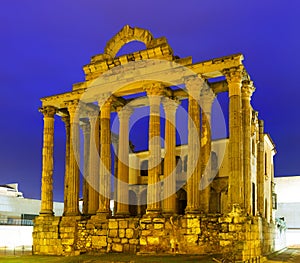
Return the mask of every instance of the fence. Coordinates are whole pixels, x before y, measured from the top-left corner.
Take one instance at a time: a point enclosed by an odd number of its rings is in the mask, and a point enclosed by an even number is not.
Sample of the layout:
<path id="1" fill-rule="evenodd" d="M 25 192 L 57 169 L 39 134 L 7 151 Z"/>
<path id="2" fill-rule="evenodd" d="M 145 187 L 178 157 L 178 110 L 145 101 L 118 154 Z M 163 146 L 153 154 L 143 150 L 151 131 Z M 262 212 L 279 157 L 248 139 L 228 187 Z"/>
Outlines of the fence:
<path id="1" fill-rule="evenodd" d="M 10 219 L 0 219 L 0 225 L 9 225 L 26 226 L 33 226 L 33 220 L 27 219 L 14 219 L 8 218 Z"/>
<path id="2" fill-rule="evenodd" d="M 10 255 L 31 254 L 33 242 L 32 235 L 33 230 L 33 226 L 15 225 L 10 224 L 12 225 L 0 225 L 0 254 Z"/>

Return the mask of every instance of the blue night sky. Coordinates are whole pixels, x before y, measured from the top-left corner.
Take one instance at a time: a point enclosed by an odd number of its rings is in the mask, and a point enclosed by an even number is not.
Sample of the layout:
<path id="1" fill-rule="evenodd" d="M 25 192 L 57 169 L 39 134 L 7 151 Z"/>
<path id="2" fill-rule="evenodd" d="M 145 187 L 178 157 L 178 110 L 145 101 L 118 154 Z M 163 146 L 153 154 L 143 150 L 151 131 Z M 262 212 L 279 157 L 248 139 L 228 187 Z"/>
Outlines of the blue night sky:
<path id="1" fill-rule="evenodd" d="M 298 79 L 300 72 L 300 34 L 299 30 L 300 20 L 300 2 L 296 0 L 283 1 L 273 0 L 257 1 L 225 0 L 146 1 L 56 0 L 49 1 L 33 0 L 10 0 L 2 1 L 0 10 L 1 48 L 0 76 L 1 84 L 0 111 L 2 118 L 0 125 L 0 184 L 17 182 L 25 197 L 40 198 L 41 156 L 43 121 L 38 109 L 41 105 L 40 98 L 58 93 L 70 91 L 73 83 L 84 81 L 82 66 L 90 62 L 90 57 L 103 52 L 106 42 L 126 24 L 148 29 L 157 37 L 166 36 L 175 54 L 181 57 L 192 56 L 195 62 L 243 52 L 245 58 L 244 64 L 256 87 L 252 100 L 253 107 L 259 111 L 259 117 L 265 120 L 265 128 L 274 140 L 278 152 L 275 159 L 275 175 L 300 175 L 300 112 L 299 105 L 300 83 Z M 65 141 L 63 132 L 55 132 L 55 158 L 63 160 L 55 163 L 55 200 L 61 200 L 63 193 L 63 166 Z M 56 124 L 56 131 L 63 131 L 63 124 L 57 117 Z"/>

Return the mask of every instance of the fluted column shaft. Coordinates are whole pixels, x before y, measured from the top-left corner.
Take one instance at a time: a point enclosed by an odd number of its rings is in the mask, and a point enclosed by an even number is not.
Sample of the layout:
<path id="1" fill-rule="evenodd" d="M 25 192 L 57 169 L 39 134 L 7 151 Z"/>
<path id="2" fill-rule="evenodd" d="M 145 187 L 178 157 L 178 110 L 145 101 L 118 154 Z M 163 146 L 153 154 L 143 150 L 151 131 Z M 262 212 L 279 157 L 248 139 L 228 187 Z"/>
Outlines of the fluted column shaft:
<path id="1" fill-rule="evenodd" d="M 41 197 L 41 205 L 40 216 L 51 216 L 54 214 L 53 211 L 53 155 L 54 133 L 54 116 L 57 110 L 53 107 L 49 106 L 40 109 L 40 111 L 44 116 L 44 128 L 43 139 L 42 162 L 42 174 Z"/>
<path id="2" fill-rule="evenodd" d="M 257 208 L 259 213 L 262 217 L 266 217 L 265 210 L 265 198 L 264 194 L 265 188 L 264 190 L 265 180 L 265 171 L 264 167 L 265 163 L 265 156 L 264 151 L 265 153 L 264 140 L 264 122 L 263 120 L 259 120 L 259 139 L 257 157 L 257 202 L 258 208 Z"/>
<path id="3" fill-rule="evenodd" d="M 79 209 L 79 143 L 80 145 L 79 136 L 79 118 L 76 111 L 78 106 L 78 101 L 73 101 L 67 104 L 70 117 L 70 147 L 69 170 L 69 175 L 67 178 L 67 190 L 66 194 L 67 208 L 64 215 L 67 216 L 75 216 L 80 214 Z"/>
<path id="4" fill-rule="evenodd" d="M 188 162 L 187 173 L 189 177 L 187 180 L 187 202 L 186 213 L 199 213 L 199 195 L 200 191 L 199 190 L 200 177 L 201 167 L 201 161 L 199 157 L 199 153 L 201 145 L 200 138 L 200 109 L 199 105 L 201 85 L 198 78 L 194 77 L 186 80 L 186 87 L 189 93 L 188 100 L 188 112 L 189 116 L 188 121 Z"/>
<path id="5" fill-rule="evenodd" d="M 149 151 L 150 155 L 148 163 L 148 180 L 147 203 L 147 214 L 156 213 L 161 213 L 160 192 L 160 181 L 159 177 L 161 173 L 161 154 L 160 131 L 160 109 L 161 95 L 162 86 L 159 84 L 154 84 L 147 87 L 147 93 L 149 101 L 150 108 L 149 129 Z"/>
<path id="6" fill-rule="evenodd" d="M 231 208 L 233 204 L 237 204 L 243 208 L 244 206 L 244 192 L 243 169 L 243 147 L 242 124 L 242 107 L 241 96 L 242 74 L 239 68 L 234 68 L 226 71 L 225 74 L 228 83 L 229 93 L 229 180 L 228 195 L 229 201 L 228 203 Z"/>
<path id="7" fill-rule="evenodd" d="M 100 174 L 99 185 L 100 189 L 99 202 L 99 208 L 96 214 L 103 214 L 107 216 L 110 214 L 110 193 L 111 189 L 110 185 L 111 175 L 111 148 L 110 150 L 111 142 L 110 120 L 111 106 L 111 98 L 106 99 L 104 104 L 102 99 L 99 100 L 99 106 L 101 106 L 100 119 L 101 132 L 100 133 L 100 142 L 101 146 L 100 153 Z"/>
<path id="8" fill-rule="evenodd" d="M 69 174 L 69 168 L 70 150 L 70 116 L 68 115 L 62 117 L 62 121 L 63 121 L 65 125 L 66 139 L 65 159 L 65 169 L 64 188 L 64 214 L 63 212 L 64 216 L 67 210 L 67 198 L 68 186 L 69 178 L 68 180 Z"/>
<path id="9" fill-rule="evenodd" d="M 211 146 L 212 148 L 211 141 L 211 116 L 212 104 L 215 97 L 213 93 L 209 88 L 201 93 L 201 104 L 202 110 L 201 114 L 202 118 L 201 146 L 201 151 L 200 155 L 201 163 L 201 173 L 202 177 L 201 179 L 200 202 L 200 210 L 205 213 L 208 213 L 209 211 L 210 191 L 209 180 L 211 176 L 211 164 L 210 160 L 211 154 Z"/>
<path id="10" fill-rule="evenodd" d="M 176 102 L 169 99 L 164 99 L 163 103 L 165 114 L 165 148 L 164 171 L 163 200 L 163 214 L 172 214 L 176 213 L 176 155 L 175 151 L 176 147 L 176 110 L 178 106 Z"/>
<path id="11" fill-rule="evenodd" d="M 87 119 L 85 121 L 81 126 L 83 132 L 84 140 L 84 162 L 83 181 L 83 206 L 82 210 L 83 214 L 87 215 L 88 214 L 89 192 L 89 167 L 90 143 L 90 125 Z"/>
<path id="12" fill-rule="evenodd" d="M 133 109 L 126 107 L 119 111 L 118 114 L 120 123 L 119 134 L 118 160 L 117 179 L 118 179 L 117 184 L 117 204 L 116 215 L 121 216 L 125 216 L 129 215 L 129 194 L 128 190 L 129 176 L 129 119 Z"/>
<path id="13" fill-rule="evenodd" d="M 252 81 L 246 80 L 242 82 L 242 87 L 241 91 L 242 99 L 243 133 L 243 156 L 244 180 L 245 196 L 244 200 L 245 212 L 252 215 L 252 209 L 254 211 L 255 207 L 252 207 L 252 196 L 251 165 L 251 130 L 252 112 L 252 108 L 250 103 L 252 94 L 254 90 Z"/>
<path id="14" fill-rule="evenodd" d="M 97 211 L 99 207 L 99 136 L 99 129 L 98 114 L 90 113 L 89 112 L 90 130 L 90 147 L 89 172 L 89 176 L 88 180 L 89 184 L 89 195 L 88 210 L 88 214 L 96 214 Z"/>

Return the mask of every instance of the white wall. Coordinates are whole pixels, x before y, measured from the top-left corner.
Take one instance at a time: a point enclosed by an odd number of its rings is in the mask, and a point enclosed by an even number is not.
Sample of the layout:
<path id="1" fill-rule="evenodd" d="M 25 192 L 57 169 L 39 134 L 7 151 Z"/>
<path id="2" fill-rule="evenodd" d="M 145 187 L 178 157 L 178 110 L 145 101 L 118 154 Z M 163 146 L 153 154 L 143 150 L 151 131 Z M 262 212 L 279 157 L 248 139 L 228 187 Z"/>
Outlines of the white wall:
<path id="1" fill-rule="evenodd" d="M 277 209 L 275 213 L 277 217 L 284 217 L 287 227 L 286 237 L 287 241 L 287 246 L 295 245 L 296 244 L 300 244 L 300 183 L 300 176 L 287 176 L 285 177 L 275 177 L 275 191 L 277 194 Z"/>
<path id="2" fill-rule="evenodd" d="M 20 226 L 0 225 L 0 248 L 6 247 L 9 249 L 13 249 L 17 247 L 22 246 L 31 247 L 33 243 L 32 234 L 33 230 L 33 226 Z"/>
<path id="3" fill-rule="evenodd" d="M 0 215 L 4 215 L 14 217 L 20 217 L 22 213 L 23 214 L 27 214 L 38 215 L 40 211 L 41 203 L 41 201 L 39 200 L 23 198 L 12 197 L 8 196 L 0 196 Z M 54 202 L 54 211 L 56 216 L 61 216 L 63 212 L 63 203 Z"/>

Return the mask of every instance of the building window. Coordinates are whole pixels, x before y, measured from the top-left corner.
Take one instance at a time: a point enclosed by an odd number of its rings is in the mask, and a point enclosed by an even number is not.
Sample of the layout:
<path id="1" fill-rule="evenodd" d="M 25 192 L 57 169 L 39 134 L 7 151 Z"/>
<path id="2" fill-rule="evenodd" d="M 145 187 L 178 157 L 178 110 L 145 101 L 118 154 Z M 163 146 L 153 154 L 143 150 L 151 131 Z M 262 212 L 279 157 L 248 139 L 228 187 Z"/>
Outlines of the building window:
<path id="1" fill-rule="evenodd" d="M 184 158 L 184 163 L 183 168 L 184 172 L 187 172 L 187 166 L 188 158 L 187 154 Z"/>
<path id="2" fill-rule="evenodd" d="M 272 193 L 272 208 L 275 210 L 277 210 L 277 194 L 276 193 Z"/>
<path id="3" fill-rule="evenodd" d="M 148 176 L 148 160 L 143 160 L 145 161 L 142 161 L 141 165 L 140 174 L 142 176 Z"/>
<path id="4" fill-rule="evenodd" d="M 253 139 L 252 142 L 252 155 L 255 155 L 255 150 L 256 152 L 255 145 L 255 139 Z"/>
<path id="5" fill-rule="evenodd" d="M 265 151 L 265 175 L 267 175 L 267 166 L 268 162 L 267 158 L 267 154 Z"/>
<path id="6" fill-rule="evenodd" d="M 213 151 L 211 154 L 211 169 L 213 170 L 217 170 L 218 168 L 218 158 L 216 152 Z"/>

